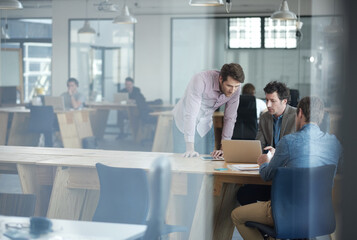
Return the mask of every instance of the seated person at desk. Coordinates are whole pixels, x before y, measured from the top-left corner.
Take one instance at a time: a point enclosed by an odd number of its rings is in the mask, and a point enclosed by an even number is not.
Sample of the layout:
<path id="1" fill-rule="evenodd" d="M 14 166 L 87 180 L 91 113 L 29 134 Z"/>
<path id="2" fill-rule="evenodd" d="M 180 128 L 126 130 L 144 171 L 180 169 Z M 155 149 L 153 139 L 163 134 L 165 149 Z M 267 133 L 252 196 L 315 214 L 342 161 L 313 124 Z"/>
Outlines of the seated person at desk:
<path id="1" fill-rule="evenodd" d="M 78 91 L 78 89 L 79 83 L 77 79 L 73 78 L 69 78 L 67 81 L 67 85 L 68 91 L 64 93 L 61 94 L 62 97 L 63 95 L 65 107 L 67 109 L 72 109 L 70 108 L 77 109 L 82 108 L 85 100 L 84 96 Z"/>
<path id="2" fill-rule="evenodd" d="M 145 98 L 142 93 L 141 94 L 140 88 L 134 86 L 134 82 L 133 78 L 129 77 L 128 76 L 125 80 L 125 88 L 120 90 L 119 92 L 129 93 L 129 99 L 134 100 L 137 105 L 139 113 L 141 119 L 147 119 L 145 118 L 152 120 L 150 115 L 148 114 L 151 110 L 148 105 Z M 118 111 L 117 119 L 117 123 L 120 130 L 120 133 L 117 138 L 118 139 L 126 137 L 125 133 L 124 132 L 124 120 L 127 119 L 127 112 L 122 111 Z"/>
<path id="3" fill-rule="evenodd" d="M 258 127 L 258 131 L 256 139 L 260 140 L 263 149 L 269 146 L 276 147 L 280 139 L 286 135 L 295 132 L 295 116 L 296 108 L 289 106 L 287 103 L 290 97 L 289 90 L 284 83 L 274 81 L 267 84 L 264 90 L 266 98 L 266 104 L 268 111 L 261 115 Z M 271 187 L 262 185 L 248 185 L 243 186 L 238 190 L 237 197 L 238 202 L 242 205 L 253 203 L 257 201 L 266 201 L 270 199 L 270 195 Z"/>
<path id="4" fill-rule="evenodd" d="M 263 180 L 270 181 L 274 178 L 277 168 L 282 167 L 294 167 L 301 168 L 314 167 L 332 164 L 337 166 L 342 154 L 342 149 L 340 144 L 335 136 L 322 132 L 318 126 L 324 115 L 324 104 L 318 97 L 304 97 L 298 104 L 296 112 L 296 126 L 297 132 L 288 135 L 282 138 L 276 148 L 268 147 L 272 155 L 270 160 L 267 154 L 262 154 L 257 161 L 260 166 L 259 172 Z M 263 238 L 260 232 L 256 228 L 245 227 L 245 222 L 250 221 L 258 222 L 267 225 L 274 226 L 274 222 L 272 216 L 271 205 L 271 201 L 264 201 L 241 206 L 233 210 L 231 216 L 234 223 L 243 239 L 248 240 L 258 240 Z"/>
<path id="5" fill-rule="evenodd" d="M 239 64 L 233 63 L 223 65 L 220 71 L 211 70 L 196 74 L 189 83 L 187 87 L 184 95 L 176 105 L 173 111 L 174 122 L 173 127 L 174 152 L 179 153 L 185 152 L 184 157 L 195 157 L 201 154 L 209 154 L 214 148 L 214 135 L 212 126 L 213 122 L 212 118 L 213 114 L 220 106 L 225 105 L 224 120 L 224 124 L 222 132 L 222 139 L 231 139 L 235 122 L 237 117 L 237 109 L 239 104 L 240 84 L 244 82 L 244 73 L 242 68 Z M 212 152 L 212 157 L 220 157 L 224 155 L 219 146 L 218 149 Z"/>

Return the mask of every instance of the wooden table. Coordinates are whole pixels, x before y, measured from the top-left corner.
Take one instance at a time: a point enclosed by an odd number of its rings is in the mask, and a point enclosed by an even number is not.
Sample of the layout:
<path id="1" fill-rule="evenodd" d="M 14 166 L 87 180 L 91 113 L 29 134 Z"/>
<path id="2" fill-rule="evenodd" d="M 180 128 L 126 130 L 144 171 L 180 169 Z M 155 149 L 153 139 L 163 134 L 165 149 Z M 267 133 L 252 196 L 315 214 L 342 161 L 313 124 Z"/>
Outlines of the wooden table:
<path id="1" fill-rule="evenodd" d="M 92 113 L 91 116 L 92 127 L 94 131 L 94 135 L 98 138 L 102 138 L 104 133 L 105 128 L 108 120 L 109 111 L 112 110 L 122 111 L 126 111 L 127 113 L 130 125 L 131 131 L 133 134 L 135 140 L 139 141 L 140 137 L 138 133 L 140 128 L 140 122 L 139 113 L 137 109 L 137 105 L 134 103 L 129 103 L 125 104 L 110 102 L 90 102 L 85 104 L 90 108 L 96 109 L 97 111 L 96 113 Z M 171 110 L 173 107 L 173 105 L 150 105 L 148 106 L 156 111 Z"/>
<path id="2" fill-rule="evenodd" d="M 20 107 L 16 107 L 0 108 L 0 145 L 29 146 L 37 146 L 39 139 L 39 134 L 29 132 L 29 126 L 30 110 L 22 106 Z M 65 111 L 55 111 L 57 118 L 61 135 L 62 143 L 65 148 L 81 148 L 82 144 L 81 140 L 86 137 L 93 136 L 91 125 L 89 117 L 89 112 L 95 111 L 90 109 L 81 109 L 83 110 Z"/>
<path id="3" fill-rule="evenodd" d="M 224 161 L 204 161 L 199 158 L 183 158 L 180 154 L 145 152 L 133 152 L 75 149 L 38 148 L 6 146 L 0 146 L 0 172 L 17 172 L 20 178 L 23 192 L 37 194 L 36 214 L 52 218 L 80 220 L 91 220 L 99 198 L 99 182 L 95 166 L 97 162 L 116 167 L 150 169 L 151 163 L 159 156 L 163 155 L 170 158 L 173 172 L 172 188 L 168 211 L 168 223 L 175 224 L 175 213 L 185 210 L 176 208 L 175 196 L 185 195 L 190 185 L 188 181 L 190 174 L 203 174 L 202 181 L 198 190 L 199 194 L 190 234 L 190 239 L 228 239 L 232 237 L 233 227 L 230 217 L 230 213 L 236 206 L 235 196 L 238 189 L 237 184 L 270 184 L 261 180 L 258 172 L 224 171 L 216 171 L 215 168 L 228 167 Z"/>
<path id="4" fill-rule="evenodd" d="M 143 225 L 128 224 L 108 223 L 97 222 L 77 221 L 65 220 L 51 219 L 53 232 L 48 234 L 49 239 L 75 239 L 98 240 L 134 240 L 144 236 L 147 226 Z M 29 226 L 29 218 L 21 217 L 14 217 L 0 216 L 0 232 L 6 232 L 6 224 L 18 224 L 24 226 Z M 9 238 L 2 236 L 1 235 L 1 239 L 9 239 Z M 45 237 L 48 235 L 42 235 L 40 238 Z"/>

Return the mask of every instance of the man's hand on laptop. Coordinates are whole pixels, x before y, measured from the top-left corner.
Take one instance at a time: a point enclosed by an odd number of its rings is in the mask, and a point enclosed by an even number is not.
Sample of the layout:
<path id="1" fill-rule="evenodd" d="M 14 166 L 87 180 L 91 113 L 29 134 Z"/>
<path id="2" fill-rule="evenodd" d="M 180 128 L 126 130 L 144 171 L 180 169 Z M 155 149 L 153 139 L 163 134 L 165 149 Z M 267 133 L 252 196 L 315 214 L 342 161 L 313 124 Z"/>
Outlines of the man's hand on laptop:
<path id="1" fill-rule="evenodd" d="M 198 157 L 199 155 L 199 153 L 197 152 L 195 152 L 194 147 L 194 143 L 190 142 L 186 142 L 186 151 L 183 156 L 188 158 L 193 157 Z"/>
<path id="2" fill-rule="evenodd" d="M 213 150 L 215 151 L 211 152 L 211 156 L 216 159 L 222 159 L 224 155 L 223 151 L 221 150 Z"/>

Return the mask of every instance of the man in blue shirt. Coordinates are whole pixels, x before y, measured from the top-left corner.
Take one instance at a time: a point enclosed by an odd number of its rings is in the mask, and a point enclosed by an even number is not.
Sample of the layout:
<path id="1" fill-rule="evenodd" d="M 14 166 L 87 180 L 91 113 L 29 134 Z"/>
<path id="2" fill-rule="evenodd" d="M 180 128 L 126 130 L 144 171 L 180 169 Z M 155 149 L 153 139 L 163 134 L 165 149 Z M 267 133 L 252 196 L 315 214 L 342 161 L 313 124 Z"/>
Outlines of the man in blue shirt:
<path id="1" fill-rule="evenodd" d="M 338 165 L 338 161 L 341 157 L 342 153 L 341 146 L 336 137 L 327 133 L 322 132 L 318 126 L 322 119 L 324 114 L 324 106 L 322 101 L 316 97 L 306 97 L 301 99 L 297 107 L 296 116 L 296 126 L 297 132 L 286 136 L 282 138 L 276 148 L 269 147 L 270 154 L 262 154 L 257 160 L 260 167 L 260 174 L 263 180 L 268 181 L 273 179 L 278 167 L 313 167 L 331 164 Z M 264 202 L 259 202 L 239 207 L 234 210 L 231 215 L 233 221 L 241 235 L 246 240 L 258 240 L 263 238 L 259 231 L 254 228 L 245 227 L 245 221 L 254 221 L 273 226 L 274 224 L 271 211 L 271 200 Z"/>

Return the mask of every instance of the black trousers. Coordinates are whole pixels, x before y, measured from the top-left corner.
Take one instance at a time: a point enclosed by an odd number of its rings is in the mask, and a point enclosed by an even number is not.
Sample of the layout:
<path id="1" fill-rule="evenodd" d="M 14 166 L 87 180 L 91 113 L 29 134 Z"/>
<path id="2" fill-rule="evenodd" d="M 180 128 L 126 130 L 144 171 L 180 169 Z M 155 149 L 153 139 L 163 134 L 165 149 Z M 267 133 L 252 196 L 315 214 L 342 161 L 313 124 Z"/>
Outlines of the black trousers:
<path id="1" fill-rule="evenodd" d="M 245 205 L 253 203 L 255 203 L 258 201 L 269 201 L 271 198 L 271 186 L 267 185 L 260 185 L 248 184 L 240 187 L 237 193 L 237 199 L 240 205 Z"/>

